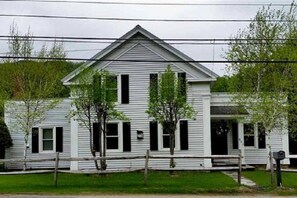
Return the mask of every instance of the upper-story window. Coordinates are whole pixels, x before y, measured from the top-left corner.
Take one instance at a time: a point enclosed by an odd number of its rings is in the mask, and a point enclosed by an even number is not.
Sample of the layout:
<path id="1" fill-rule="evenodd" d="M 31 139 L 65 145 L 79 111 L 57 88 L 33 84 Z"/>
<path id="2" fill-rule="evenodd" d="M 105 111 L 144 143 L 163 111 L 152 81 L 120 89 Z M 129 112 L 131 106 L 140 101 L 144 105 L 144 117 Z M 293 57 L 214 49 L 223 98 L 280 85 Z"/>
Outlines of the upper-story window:
<path id="1" fill-rule="evenodd" d="M 186 73 L 177 73 L 175 74 L 178 79 L 178 85 L 177 85 L 179 88 L 179 93 L 178 93 L 180 97 L 183 97 L 186 101 Z M 150 86 L 149 84 L 150 90 L 150 99 L 152 99 L 151 97 L 158 94 L 159 89 L 158 85 L 159 75 L 155 73 L 154 74 L 150 74 Z M 170 89 L 174 88 L 166 85 L 170 85 L 168 83 L 163 86 L 163 87 L 168 90 L 169 94 L 170 93 Z"/>
<path id="2" fill-rule="evenodd" d="M 110 76 L 106 79 L 106 90 L 107 98 L 110 98 L 113 102 L 117 102 L 118 100 L 118 83 L 117 76 L 112 76 L 114 75 Z"/>
<path id="3" fill-rule="evenodd" d="M 109 76 L 106 80 L 106 89 L 106 95 L 108 99 L 109 100 L 123 104 L 129 104 L 129 75 L 125 75 L 123 74 L 121 75 L 117 75 L 119 76 L 113 75 Z M 103 86 L 102 82 L 103 82 L 101 78 L 99 76 L 96 83 L 99 83 L 99 86 Z"/>

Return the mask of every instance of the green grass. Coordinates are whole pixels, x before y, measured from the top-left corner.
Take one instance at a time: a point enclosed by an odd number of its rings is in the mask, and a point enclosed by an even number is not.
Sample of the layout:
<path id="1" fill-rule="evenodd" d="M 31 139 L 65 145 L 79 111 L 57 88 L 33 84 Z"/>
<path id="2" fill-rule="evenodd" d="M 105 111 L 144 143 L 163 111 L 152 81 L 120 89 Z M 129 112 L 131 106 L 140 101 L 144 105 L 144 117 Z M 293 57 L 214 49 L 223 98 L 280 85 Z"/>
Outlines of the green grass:
<path id="1" fill-rule="evenodd" d="M 81 174 L 59 174 L 58 185 L 56 189 L 53 184 L 53 174 L 7 175 L 0 175 L 0 193 L 30 193 L 63 194 L 83 194 L 110 193 L 114 194 L 121 193 L 146 193 L 175 194 L 185 194 L 208 193 L 230 193 L 239 192 L 240 188 L 231 178 L 219 172 L 204 173 L 200 172 L 177 172 L 171 177 L 168 172 L 149 172 L 147 186 L 144 186 L 143 173 L 138 172 L 136 173 L 119 173 L 109 174 L 105 176 Z"/>
<path id="2" fill-rule="evenodd" d="M 289 172 L 282 172 L 282 184 L 283 188 L 276 188 L 276 173 L 275 176 L 275 186 L 272 187 L 270 181 L 271 183 L 270 172 L 268 171 L 261 170 L 257 170 L 255 171 L 245 171 L 243 172 L 243 176 L 250 179 L 256 183 L 258 187 L 258 190 L 262 192 L 272 192 L 274 193 L 288 195 L 293 194 L 297 195 L 297 173 Z"/>

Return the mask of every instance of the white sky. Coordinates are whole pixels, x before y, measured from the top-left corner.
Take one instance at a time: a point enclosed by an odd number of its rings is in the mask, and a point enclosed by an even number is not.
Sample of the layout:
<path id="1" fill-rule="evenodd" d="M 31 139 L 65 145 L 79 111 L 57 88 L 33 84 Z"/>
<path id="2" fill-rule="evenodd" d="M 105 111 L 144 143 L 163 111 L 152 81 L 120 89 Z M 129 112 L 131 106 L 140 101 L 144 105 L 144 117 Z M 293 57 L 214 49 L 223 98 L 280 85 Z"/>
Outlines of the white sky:
<path id="1" fill-rule="evenodd" d="M 222 23 L 188 22 L 184 23 L 180 22 L 145 22 L 82 20 L 50 19 L 40 18 L 0 17 L 0 35 L 8 35 L 10 26 L 14 21 L 18 26 L 20 33 L 25 33 L 29 27 L 35 36 L 64 36 L 87 37 L 113 37 L 118 38 L 134 27 L 138 24 L 152 33 L 161 39 L 172 38 L 208 38 L 212 39 L 223 38 L 228 38 L 232 35 L 236 35 L 239 29 L 246 27 L 249 23 L 238 23 L 230 22 Z M 126 5 L 79 4 L 61 3 L 11 2 L 0 2 L 0 14 L 30 14 L 51 15 L 74 16 L 105 17 L 134 18 L 190 19 L 250 19 L 254 17 L 257 11 L 261 6 L 160 6 Z M 195 60 L 223 60 L 225 47 L 221 45 L 172 45 Z M 240 3 L 244 4 L 249 3 L 273 3 L 286 4 L 293 2 L 290 0 L 211 0 L 202 0 L 190 1 L 182 0 L 168 1 L 160 0 L 156 1 L 142 0 L 135 1 L 123 0 L 117 0 L 123 2 L 137 2 L 190 3 Z M 90 58 L 108 44 L 100 44 L 65 43 L 65 50 L 78 50 L 97 49 L 90 51 L 67 52 L 67 57 Z M 225 68 L 225 64 L 212 64 L 203 64 L 221 76 L 226 74 Z M 7 52 L 7 42 L 0 41 L 0 53 Z M 273 7 L 276 9 L 282 7 Z"/>

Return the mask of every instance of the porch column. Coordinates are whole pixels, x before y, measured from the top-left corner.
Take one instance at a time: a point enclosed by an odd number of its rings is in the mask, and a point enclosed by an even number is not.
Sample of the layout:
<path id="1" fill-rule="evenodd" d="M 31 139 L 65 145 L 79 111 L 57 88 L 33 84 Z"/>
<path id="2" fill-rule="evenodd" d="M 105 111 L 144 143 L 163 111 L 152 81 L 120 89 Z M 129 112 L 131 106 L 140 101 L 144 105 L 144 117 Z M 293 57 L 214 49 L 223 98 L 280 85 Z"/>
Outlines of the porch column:
<path id="1" fill-rule="evenodd" d="M 245 159 L 244 141 L 244 126 L 243 128 L 244 124 L 242 122 L 238 121 L 238 149 L 242 150 L 241 151 L 241 155 L 243 156 L 242 160 L 242 164 L 246 164 Z"/>
<path id="2" fill-rule="evenodd" d="M 72 118 L 71 117 L 71 122 L 70 120 L 71 126 L 70 132 L 71 138 L 71 158 L 77 158 L 78 156 L 78 130 L 79 124 L 78 126 L 78 121 Z M 71 161 L 70 164 L 70 170 L 78 170 L 78 161 Z"/>
<path id="3" fill-rule="evenodd" d="M 211 131 L 210 124 L 211 126 L 210 115 L 210 94 L 209 94 L 201 96 L 203 97 L 203 138 L 204 152 L 204 156 L 210 156 L 211 154 Z M 204 167 L 212 167 L 211 159 L 204 159 Z"/>

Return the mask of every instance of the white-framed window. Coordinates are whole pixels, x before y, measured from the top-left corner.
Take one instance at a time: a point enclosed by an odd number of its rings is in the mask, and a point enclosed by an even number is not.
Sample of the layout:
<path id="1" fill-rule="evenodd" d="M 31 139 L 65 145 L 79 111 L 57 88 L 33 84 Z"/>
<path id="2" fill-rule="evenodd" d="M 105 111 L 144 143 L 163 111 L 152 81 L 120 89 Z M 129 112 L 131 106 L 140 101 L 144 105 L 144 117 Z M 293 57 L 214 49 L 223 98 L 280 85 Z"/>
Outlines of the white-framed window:
<path id="1" fill-rule="evenodd" d="M 122 128 L 121 126 L 123 125 L 118 122 L 108 122 L 106 126 L 106 149 L 109 151 L 121 151 L 123 150 L 122 141 L 123 135 Z"/>
<path id="2" fill-rule="evenodd" d="M 41 127 L 39 130 L 40 137 L 39 142 L 39 147 L 40 152 L 55 152 L 56 150 L 56 128 L 54 127 Z"/>
<path id="3" fill-rule="evenodd" d="M 119 102 L 119 97 L 117 97 L 121 94 L 119 94 L 119 90 L 118 87 L 120 87 L 119 84 L 119 79 L 118 81 L 119 75 L 112 75 L 106 80 L 107 84 L 107 87 L 106 92 L 107 90 L 107 95 L 108 95 L 114 99 L 114 102 Z"/>
<path id="4" fill-rule="evenodd" d="M 63 152 L 63 127 L 57 126 L 41 126 L 39 127 L 33 127 L 32 129 L 31 138 L 31 152 L 34 153 L 41 153 L 45 152 L 46 153 L 59 152 Z"/>
<path id="5" fill-rule="evenodd" d="M 244 129 L 244 146 L 247 147 L 255 148 L 260 149 L 265 149 L 266 147 L 266 142 L 265 129 L 264 129 L 262 124 L 259 123 L 257 124 L 246 123 L 243 125 Z"/>
<path id="6" fill-rule="evenodd" d="M 159 144 L 159 150 L 169 150 L 170 148 L 170 139 L 169 132 L 163 129 L 163 128 L 161 124 L 158 124 L 158 128 Z M 175 133 L 175 150 L 180 150 L 180 122 L 178 122 L 177 127 Z"/>
<path id="7" fill-rule="evenodd" d="M 243 125 L 244 129 L 244 146 L 249 147 L 254 147 L 255 145 L 255 134 L 254 125 L 250 123 L 246 123 Z"/>

